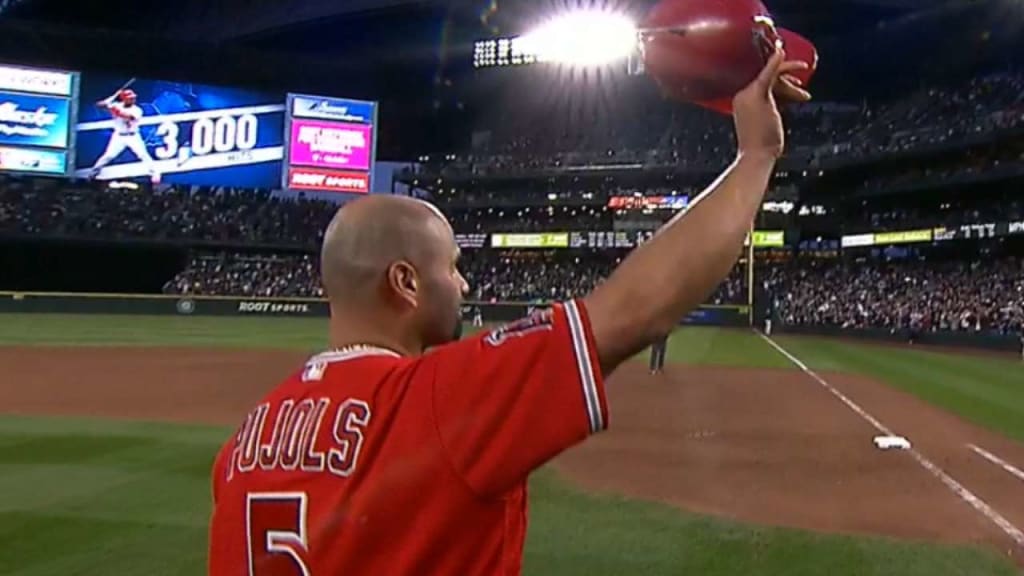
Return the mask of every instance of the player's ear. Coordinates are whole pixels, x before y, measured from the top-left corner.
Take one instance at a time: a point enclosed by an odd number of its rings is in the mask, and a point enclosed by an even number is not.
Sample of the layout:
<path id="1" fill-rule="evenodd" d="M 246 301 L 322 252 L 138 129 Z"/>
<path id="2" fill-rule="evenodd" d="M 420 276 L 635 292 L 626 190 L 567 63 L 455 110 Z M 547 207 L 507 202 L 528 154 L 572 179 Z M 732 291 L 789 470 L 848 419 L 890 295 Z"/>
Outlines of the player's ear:
<path id="1" fill-rule="evenodd" d="M 419 291 L 420 283 L 416 269 L 409 263 L 405 261 L 398 261 L 389 266 L 387 274 L 387 284 L 390 292 L 413 308 L 418 307 Z"/>

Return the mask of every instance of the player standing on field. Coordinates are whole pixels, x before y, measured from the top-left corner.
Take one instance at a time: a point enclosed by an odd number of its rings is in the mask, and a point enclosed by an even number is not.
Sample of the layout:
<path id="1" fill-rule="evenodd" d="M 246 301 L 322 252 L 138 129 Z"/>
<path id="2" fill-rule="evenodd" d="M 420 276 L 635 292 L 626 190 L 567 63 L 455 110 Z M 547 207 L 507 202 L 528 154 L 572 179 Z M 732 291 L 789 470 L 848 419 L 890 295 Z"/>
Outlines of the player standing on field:
<path id="1" fill-rule="evenodd" d="M 114 127 L 104 153 L 96 162 L 92 168 L 89 175 L 91 179 L 97 178 L 104 167 L 112 161 L 126 148 L 130 149 L 145 166 L 153 183 L 159 182 L 160 178 L 153 159 L 150 155 L 140 135 L 139 124 L 145 112 L 136 104 L 137 97 L 134 91 L 130 89 L 123 89 L 108 98 L 97 102 L 97 106 L 108 111 L 112 115 Z"/>
<path id="2" fill-rule="evenodd" d="M 668 333 L 658 337 L 651 346 L 649 366 L 650 373 L 653 375 L 659 373 L 663 370 L 667 351 Z"/>
<path id="3" fill-rule="evenodd" d="M 607 428 L 609 417 L 603 377 L 668 331 L 723 280 L 736 261 L 783 147 L 783 129 L 774 96 L 802 101 L 810 97 L 781 76 L 802 67 L 778 54 L 733 102 L 739 152 L 735 161 L 684 213 L 676 216 L 649 241 L 632 252 L 609 278 L 586 297 L 559 304 L 501 328 L 458 341 L 461 301 L 468 288 L 457 267 L 459 254 L 450 225 L 435 207 L 410 197 L 368 196 L 343 206 L 327 229 L 321 255 L 321 273 L 331 309 L 329 332 L 332 349 L 315 356 L 257 404 L 219 454 L 213 468 L 214 510 L 210 528 L 209 573 L 216 576 L 473 575 L 519 575 L 527 520 L 526 479 L 531 472 L 566 449 Z"/>

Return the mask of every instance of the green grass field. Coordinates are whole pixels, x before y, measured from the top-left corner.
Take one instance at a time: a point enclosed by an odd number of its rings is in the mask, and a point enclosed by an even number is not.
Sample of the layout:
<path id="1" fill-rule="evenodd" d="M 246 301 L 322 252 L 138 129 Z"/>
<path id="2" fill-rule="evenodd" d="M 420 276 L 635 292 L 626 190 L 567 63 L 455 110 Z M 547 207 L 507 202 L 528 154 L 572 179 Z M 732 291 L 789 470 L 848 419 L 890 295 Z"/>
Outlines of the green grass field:
<path id="1" fill-rule="evenodd" d="M 0 417 L 0 574 L 26 576 L 60 575 L 153 576 L 205 573 L 206 522 L 209 511 L 209 468 L 217 447 L 229 433 L 227 429 L 147 423 L 45 418 Z M 531 521 L 526 553 L 525 574 L 589 575 L 697 574 L 713 576 L 767 574 L 892 575 L 1017 574 L 1015 566 L 988 550 L 942 547 L 930 544 L 824 535 L 792 530 L 749 526 L 683 513 L 663 506 L 579 493 L 545 469 L 532 480 Z M 862 373 L 903 389 L 1011 437 L 1024 440 L 1024 371 L 1017 360 L 944 355 L 920 350 L 889 349 L 821 339 L 780 338 L 781 344 L 814 368 Z M 312 351 L 324 346 L 323 322 L 310 320 L 0 315 L 0 345 L 179 345 L 294 348 Z M 793 368 L 788 361 L 753 334 L 733 330 L 684 329 L 672 337 L 669 357 L 671 361 L 757 367 Z"/>

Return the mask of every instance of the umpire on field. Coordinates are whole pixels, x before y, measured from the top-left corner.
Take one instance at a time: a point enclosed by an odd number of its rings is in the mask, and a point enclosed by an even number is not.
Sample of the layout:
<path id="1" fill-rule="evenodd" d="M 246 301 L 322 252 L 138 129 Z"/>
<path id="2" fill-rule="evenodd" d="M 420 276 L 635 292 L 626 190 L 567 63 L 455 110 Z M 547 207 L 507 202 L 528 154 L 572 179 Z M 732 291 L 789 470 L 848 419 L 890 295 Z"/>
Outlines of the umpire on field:
<path id="1" fill-rule="evenodd" d="M 650 359 L 650 371 L 651 375 L 660 373 L 663 370 L 667 348 L 668 334 L 664 334 L 657 339 L 651 346 Z"/>

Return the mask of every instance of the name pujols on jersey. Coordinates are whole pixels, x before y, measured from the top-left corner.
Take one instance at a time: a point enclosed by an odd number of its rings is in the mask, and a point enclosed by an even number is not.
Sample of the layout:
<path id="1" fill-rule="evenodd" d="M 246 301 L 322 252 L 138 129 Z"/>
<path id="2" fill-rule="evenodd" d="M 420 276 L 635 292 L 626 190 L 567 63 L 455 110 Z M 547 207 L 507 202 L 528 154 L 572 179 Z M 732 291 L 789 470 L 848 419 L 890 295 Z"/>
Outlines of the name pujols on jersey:
<path id="1" fill-rule="evenodd" d="M 250 412 L 237 435 L 227 470 L 227 481 L 231 480 L 236 473 L 243 474 L 259 469 L 263 471 L 283 471 L 324 472 L 346 478 L 355 470 L 366 430 L 371 418 L 371 409 L 368 403 L 351 397 L 338 404 L 326 396 L 315 399 L 309 398 L 298 401 L 288 398 L 274 404 L 264 402 Z"/>

